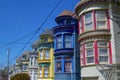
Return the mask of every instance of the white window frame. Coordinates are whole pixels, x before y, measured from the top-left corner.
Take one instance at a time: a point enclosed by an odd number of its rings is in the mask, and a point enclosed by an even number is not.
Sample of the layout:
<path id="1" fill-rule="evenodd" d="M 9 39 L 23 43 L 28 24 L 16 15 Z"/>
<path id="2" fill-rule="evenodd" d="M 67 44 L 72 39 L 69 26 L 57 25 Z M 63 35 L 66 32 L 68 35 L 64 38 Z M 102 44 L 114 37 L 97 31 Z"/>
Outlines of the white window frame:
<path id="1" fill-rule="evenodd" d="M 99 63 L 104 64 L 109 63 L 109 49 L 108 41 L 98 41 L 98 59 L 103 56 L 103 57 L 107 57 L 108 59 L 107 61 L 100 61 L 99 59 Z M 100 54 L 100 49 L 103 49 L 101 48 L 106 49 L 107 49 L 107 54 Z M 105 44 L 101 45 L 99 44 L 99 42 L 106 42 L 108 44 L 104 45 Z"/>
<path id="2" fill-rule="evenodd" d="M 94 30 L 93 17 L 93 12 L 91 11 L 87 13 L 84 15 L 84 23 L 85 31 L 87 31 Z M 86 15 L 91 13 L 91 17 L 90 21 L 86 21 Z M 87 27 L 86 24 L 89 24 L 92 23 L 92 26 L 89 26 L 90 28 Z"/>
<path id="3" fill-rule="evenodd" d="M 105 10 L 97 10 L 96 13 L 96 25 L 97 29 L 107 29 L 107 14 Z M 105 19 L 98 19 L 98 13 L 101 12 L 99 13 L 104 12 L 105 14 Z M 101 27 L 102 26 L 98 27 L 98 22 L 105 22 L 105 25 Z"/>
<path id="4" fill-rule="evenodd" d="M 96 63 L 95 62 L 94 57 L 95 57 L 94 54 L 94 42 L 92 42 L 94 41 L 85 43 L 85 51 L 86 61 L 87 65 L 92 64 Z M 93 50 L 93 54 L 91 55 L 87 55 L 87 50 Z M 93 56 L 93 62 L 89 63 L 88 62 L 88 58 L 92 58 Z M 90 45 L 89 47 L 88 44 L 90 44 Z M 91 44 L 92 43 L 92 46 Z"/>

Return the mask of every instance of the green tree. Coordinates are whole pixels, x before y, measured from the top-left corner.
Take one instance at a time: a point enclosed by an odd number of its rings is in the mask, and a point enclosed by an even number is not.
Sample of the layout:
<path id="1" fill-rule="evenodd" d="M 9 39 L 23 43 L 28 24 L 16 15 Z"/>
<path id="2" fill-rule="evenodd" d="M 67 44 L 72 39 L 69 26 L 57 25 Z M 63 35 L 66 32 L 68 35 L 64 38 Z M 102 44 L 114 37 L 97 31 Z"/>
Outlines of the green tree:
<path id="1" fill-rule="evenodd" d="M 30 80 L 30 78 L 29 74 L 25 73 L 19 73 L 17 74 L 13 76 L 12 76 L 10 80 Z"/>

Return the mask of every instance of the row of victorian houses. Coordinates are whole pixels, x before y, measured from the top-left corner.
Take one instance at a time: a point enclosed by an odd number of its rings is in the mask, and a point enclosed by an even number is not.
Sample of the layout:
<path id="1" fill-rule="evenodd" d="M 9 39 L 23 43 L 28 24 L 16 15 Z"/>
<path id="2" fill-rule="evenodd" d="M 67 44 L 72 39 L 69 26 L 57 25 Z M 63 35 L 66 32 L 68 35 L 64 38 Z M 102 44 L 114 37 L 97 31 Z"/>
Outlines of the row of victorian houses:
<path id="1" fill-rule="evenodd" d="M 13 70 L 12 69 L 10 70 L 14 73 L 13 74 L 19 73 L 21 72 L 30 74 L 31 80 L 120 80 L 120 1 L 114 0 L 82 0 L 76 5 L 75 9 L 75 13 L 67 10 L 63 11 L 60 15 L 55 18 L 57 25 L 55 26 L 51 29 L 47 29 L 39 36 L 39 40 L 35 41 L 32 45 L 32 50 L 34 51 L 28 51 L 24 52 L 21 56 L 17 58 L 16 63 Z"/>

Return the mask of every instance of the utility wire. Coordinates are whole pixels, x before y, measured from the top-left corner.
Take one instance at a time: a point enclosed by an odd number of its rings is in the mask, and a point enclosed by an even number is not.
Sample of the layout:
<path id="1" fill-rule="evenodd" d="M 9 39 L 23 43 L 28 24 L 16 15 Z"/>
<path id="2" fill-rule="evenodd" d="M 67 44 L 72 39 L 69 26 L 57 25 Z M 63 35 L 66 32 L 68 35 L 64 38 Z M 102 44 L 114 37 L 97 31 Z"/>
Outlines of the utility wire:
<path id="1" fill-rule="evenodd" d="M 51 15 L 55 10 L 61 2 L 63 0 L 59 0 L 58 2 L 50 13 L 43 22 L 40 26 L 32 36 L 24 46 L 17 55 L 17 56 L 14 57 L 10 62 L 12 63 L 22 52 L 30 42 L 39 31 L 46 22 Z"/>
<path id="2" fill-rule="evenodd" d="M 3 43 L 4 44 L 6 44 L 1 46 L 0 47 L 1 48 L 3 48 L 9 46 L 9 45 L 17 43 L 17 41 L 19 41 L 29 36 L 31 36 L 31 34 L 35 33 L 33 32 L 31 33 L 30 33 L 14 41 L 9 43 L 5 43 L 7 44 Z M 1 42 L 0 44 L 2 44 Z"/>

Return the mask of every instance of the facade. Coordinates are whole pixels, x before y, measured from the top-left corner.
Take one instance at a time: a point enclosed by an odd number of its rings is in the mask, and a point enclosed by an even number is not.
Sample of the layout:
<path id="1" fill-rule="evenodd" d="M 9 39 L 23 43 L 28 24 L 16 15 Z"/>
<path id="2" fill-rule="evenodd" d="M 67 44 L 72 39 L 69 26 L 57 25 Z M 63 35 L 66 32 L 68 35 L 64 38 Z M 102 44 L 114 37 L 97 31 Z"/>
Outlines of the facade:
<path id="1" fill-rule="evenodd" d="M 38 80 L 54 80 L 54 64 L 53 49 L 53 34 L 51 30 L 50 29 L 46 29 L 46 31 L 40 35 L 40 44 L 39 42 L 37 50 L 38 52 Z"/>
<path id="2" fill-rule="evenodd" d="M 38 80 L 38 62 L 37 64 L 38 56 L 38 52 L 31 52 L 29 55 L 29 74 L 31 79 L 29 80 Z"/>
<path id="3" fill-rule="evenodd" d="M 20 56 L 16 59 L 15 70 L 15 74 L 23 72 L 22 71 L 22 57 Z"/>
<path id="4" fill-rule="evenodd" d="M 22 65 L 21 63 L 22 67 L 22 73 L 30 73 L 28 72 L 29 70 L 29 55 L 30 51 L 25 51 L 22 55 Z"/>
<path id="5" fill-rule="evenodd" d="M 58 25 L 52 28 L 54 29 L 52 29 L 54 32 L 54 49 L 55 65 L 55 80 L 80 80 L 80 71 L 79 73 L 80 66 L 79 57 L 80 59 L 79 54 L 79 46 L 77 42 L 78 34 L 77 30 L 78 28 L 76 16 L 75 14 L 69 11 L 66 10 L 64 11 L 57 17 L 56 18 L 55 20 Z"/>
<path id="6" fill-rule="evenodd" d="M 80 53 L 81 71 L 81 80 L 120 80 L 120 67 L 119 69 L 120 55 L 120 37 L 119 33 L 120 29 L 119 30 L 120 24 L 119 25 L 120 21 L 120 4 L 118 1 L 114 0 L 81 0 L 77 5 L 75 9 L 76 14 L 79 16 L 79 39 L 78 39 L 80 46 Z"/>
<path id="7" fill-rule="evenodd" d="M 38 58 L 37 45 L 39 44 L 39 40 L 38 40 L 34 42 L 31 47 L 32 47 L 32 52 L 29 53 L 29 74 L 31 79 L 29 80 L 38 80 Z"/>

